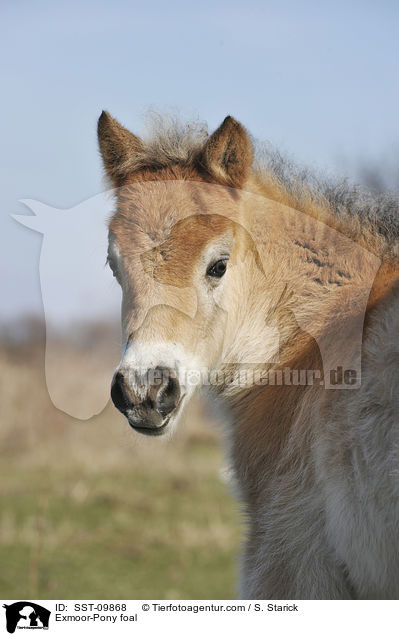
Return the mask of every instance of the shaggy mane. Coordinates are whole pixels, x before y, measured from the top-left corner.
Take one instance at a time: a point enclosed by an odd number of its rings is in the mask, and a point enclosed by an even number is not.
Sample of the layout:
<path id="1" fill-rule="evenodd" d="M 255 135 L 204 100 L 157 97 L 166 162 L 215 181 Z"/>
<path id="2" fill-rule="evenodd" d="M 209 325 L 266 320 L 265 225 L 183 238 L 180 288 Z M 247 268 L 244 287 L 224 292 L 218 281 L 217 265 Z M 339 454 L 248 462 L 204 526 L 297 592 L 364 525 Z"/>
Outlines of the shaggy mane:
<path id="1" fill-rule="evenodd" d="M 275 149 L 268 143 L 258 142 L 252 139 L 255 152 L 255 159 L 252 171 L 252 177 L 266 196 L 302 211 L 307 212 L 362 243 L 381 257 L 387 259 L 397 259 L 399 254 L 399 197 L 391 193 L 382 194 L 374 193 L 366 188 L 350 183 L 349 179 L 339 180 L 327 179 L 314 171 L 301 167 Z M 209 136 L 207 124 L 198 120 L 189 122 L 181 122 L 177 116 L 160 114 L 152 112 L 147 116 L 147 128 L 150 132 L 143 137 L 143 146 L 140 152 L 129 160 L 129 166 L 123 166 L 135 171 L 147 168 L 166 168 L 172 164 L 187 165 L 194 161 Z"/>
<path id="2" fill-rule="evenodd" d="M 187 165 L 193 161 L 209 137 L 207 124 L 201 121 L 181 122 L 177 116 L 171 115 L 161 115 L 151 111 L 147 116 L 146 133 L 142 136 L 143 147 L 136 155 L 129 160 L 129 164 L 124 164 L 122 168 L 134 171 L 147 168 L 165 168 L 173 164 Z"/>
<path id="3" fill-rule="evenodd" d="M 349 179 L 327 178 L 313 170 L 299 166 L 292 160 L 283 155 L 269 144 L 256 143 L 256 157 L 253 170 L 256 179 L 272 199 L 274 191 L 277 199 L 302 211 L 308 212 L 363 244 L 366 248 L 371 249 L 382 258 L 397 259 L 399 252 L 399 196 L 393 193 L 376 193 L 367 188 L 351 182 Z"/>

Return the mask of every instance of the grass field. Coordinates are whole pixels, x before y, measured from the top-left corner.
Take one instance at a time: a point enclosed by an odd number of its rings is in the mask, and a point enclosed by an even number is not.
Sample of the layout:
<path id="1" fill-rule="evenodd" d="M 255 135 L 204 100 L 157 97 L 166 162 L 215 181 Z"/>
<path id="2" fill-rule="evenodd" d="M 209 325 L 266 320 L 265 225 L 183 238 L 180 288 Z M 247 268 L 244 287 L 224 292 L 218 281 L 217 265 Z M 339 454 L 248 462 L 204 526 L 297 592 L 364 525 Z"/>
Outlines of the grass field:
<path id="1" fill-rule="evenodd" d="M 174 439 L 167 443 L 139 437 L 131 432 L 124 420 L 110 404 L 99 416 L 86 421 L 72 419 L 54 408 L 46 392 L 43 371 L 43 354 L 40 346 L 0 350 L 1 391 L 0 466 L 0 595 L 4 598 L 150 599 L 231 598 L 235 595 L 237 555 L 240 541 L 241 525 L 237 507 L 223 478 L 223 459 L 217 427 L 206 421 L 199 407 L 194 407 Z"/>

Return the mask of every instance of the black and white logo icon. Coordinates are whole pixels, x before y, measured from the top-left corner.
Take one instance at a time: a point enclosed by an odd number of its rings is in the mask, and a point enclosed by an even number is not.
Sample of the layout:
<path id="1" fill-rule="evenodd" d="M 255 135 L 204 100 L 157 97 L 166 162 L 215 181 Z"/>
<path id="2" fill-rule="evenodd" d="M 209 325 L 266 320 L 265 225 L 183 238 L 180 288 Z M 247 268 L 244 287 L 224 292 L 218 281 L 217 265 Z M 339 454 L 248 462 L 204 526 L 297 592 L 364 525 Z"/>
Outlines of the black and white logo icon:
<path id="1" fill-rule="evenodd" d="M 8 632 L 12 634 L 14 633 L 16 629 L 48 629 L 49 621 L 51 612 L 42 606 L 30 601 L 21 601 L 8 605 L 4 604 L 3 606 L 6 611 L 6 627 Z"/>

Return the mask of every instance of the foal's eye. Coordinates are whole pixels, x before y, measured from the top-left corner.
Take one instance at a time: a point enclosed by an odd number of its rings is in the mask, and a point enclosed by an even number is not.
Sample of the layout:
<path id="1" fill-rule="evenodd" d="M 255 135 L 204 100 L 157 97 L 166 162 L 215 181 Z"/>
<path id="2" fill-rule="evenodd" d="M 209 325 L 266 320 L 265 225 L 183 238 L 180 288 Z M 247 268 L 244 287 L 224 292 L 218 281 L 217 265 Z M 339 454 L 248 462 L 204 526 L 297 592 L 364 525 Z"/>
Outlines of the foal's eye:
<path id="1" fill-rule="evenodd" d="M 207 275 L 216 278 L 220 278 L 225 274 L 227 267 L 228 259 L 224 258 L 226 259 L 221 259 L 210 265 L 207 270 Z"/>

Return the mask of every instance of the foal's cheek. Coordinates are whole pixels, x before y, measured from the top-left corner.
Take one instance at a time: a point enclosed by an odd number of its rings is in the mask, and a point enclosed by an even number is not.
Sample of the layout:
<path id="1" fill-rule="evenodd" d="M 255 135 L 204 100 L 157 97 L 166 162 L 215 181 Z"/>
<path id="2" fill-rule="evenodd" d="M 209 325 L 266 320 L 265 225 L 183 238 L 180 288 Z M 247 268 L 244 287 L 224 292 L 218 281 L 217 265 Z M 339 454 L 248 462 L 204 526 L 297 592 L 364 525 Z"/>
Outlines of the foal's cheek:
<path id="1" fill-rule="evenodd" d="M 235 294 L 235 279 L 234 277 L 236 266 L 231 263 L 229 263 L 226 273 L 220 281 L 212 290 L 211 294 L 213 303 L 216 308 L 228 312 L 231 302 L 230 297 L 234 298 Z"/>
<path id="2" fill-rule="evenodd" d="M 224 285 L 221 282 L 212 292 L 212 299 L 217 308 L 226 310 L 227 309 L 227 305 L 225 296 L 226 296 Z"/>

